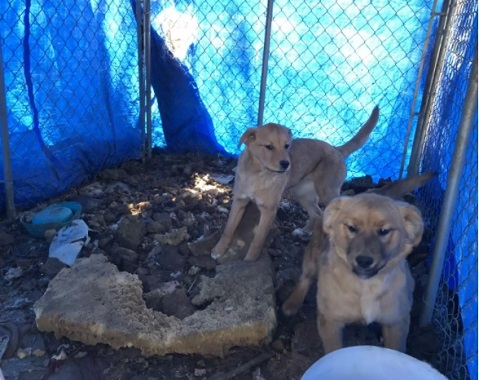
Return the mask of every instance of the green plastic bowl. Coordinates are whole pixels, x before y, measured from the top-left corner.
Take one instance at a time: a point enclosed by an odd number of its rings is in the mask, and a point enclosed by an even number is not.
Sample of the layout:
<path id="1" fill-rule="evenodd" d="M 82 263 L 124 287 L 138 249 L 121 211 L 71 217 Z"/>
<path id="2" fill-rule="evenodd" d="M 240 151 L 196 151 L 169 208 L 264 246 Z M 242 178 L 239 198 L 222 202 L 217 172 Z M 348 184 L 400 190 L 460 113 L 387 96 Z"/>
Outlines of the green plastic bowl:
<path id="1" fill-rule="evenodd" d="M 53 229 L 57 231 L 70 223 L 74 220 L 80 217 L 82 208 L 80 203 L 76 202 L 62 202 L 60 203 L 52 204 L 34 215 L 31 219 L 31 221 L 27 221 L 23 215 L 20 219 L 20 221 L 29 234 L 37 238 L 43 238 L 46 231 Z"/>

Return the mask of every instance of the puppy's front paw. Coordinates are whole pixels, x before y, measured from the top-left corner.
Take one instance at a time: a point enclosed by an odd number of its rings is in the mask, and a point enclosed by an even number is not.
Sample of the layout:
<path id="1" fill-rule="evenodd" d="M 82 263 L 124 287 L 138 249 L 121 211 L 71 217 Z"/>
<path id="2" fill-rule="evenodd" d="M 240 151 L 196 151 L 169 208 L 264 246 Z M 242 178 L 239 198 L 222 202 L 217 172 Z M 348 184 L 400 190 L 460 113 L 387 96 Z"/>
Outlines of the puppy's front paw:
<path id="1" fill-rule="evenodd" d="M 247 253 L 244 258 L 244 261 L 252 261 L 250 262 L 256 261 L 259 257 L 261 253 L 261 250 L 259 249 L 249 249 Z"/>
<path id="2" fill-rule="evenodd" d="M 211 257 L 216 260 L 217 259 L 218 259 L 224 255 L 224 253 L 219 251 L 220 250 L 213 249 L 211 253 Z"/>
<path id="3" fill-rule="evenodd" d="M 223 256 L 225 254 L 227 246 L 220 240 L 213 248 L 211 252 L 211 257 L 216 260 Z"/>

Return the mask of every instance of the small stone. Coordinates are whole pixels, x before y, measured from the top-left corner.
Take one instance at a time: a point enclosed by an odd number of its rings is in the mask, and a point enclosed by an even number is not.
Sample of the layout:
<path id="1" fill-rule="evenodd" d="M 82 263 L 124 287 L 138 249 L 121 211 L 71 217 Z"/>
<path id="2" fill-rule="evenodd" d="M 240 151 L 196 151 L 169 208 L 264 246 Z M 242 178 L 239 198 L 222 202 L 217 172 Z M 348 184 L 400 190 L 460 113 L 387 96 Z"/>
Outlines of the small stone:
<path id="1" fill-rule="evenodd" d="M 139 247 L 143 240 L 146 234 L 145 227 L 142 221 L 137 217 L 127 216 L 119 223 L 117 233 L 117 240 L 120 245 L 131 250 L 135 250 Z"/>
<path id="2" fill-rule="evenodd" d="M 282 340 L 281 339 L 277 339 L 271 343 L 271 348 L 277 352 L 282 352 L 285 350 L 285 346 Z"/>
<path id="3" fill-rule="evenodd" d="M 177 246 L 189 238 L 188 232 L 186 227 L 182 227 L 179 229 L 174 229 L 169 232 L 165 234 L 158 234 L 154 235 L 155 240 L 156 240 L 163 244 L 169 244 L 167 245 Z"/>
<path id="4" fill-rule="evenodd" d="M 194 267 L 198 267 L 207 270 L 212 270 L 216 268 L 217 262 L 210 256 L 197 256 L 199 257 L 192 256 L 194 257 L 189 257 L 188 261 L 190 265 Z"/>
<path id="5" fill-rule="evenodd" d="M 162 250 L 160 255 L 156 256 L 156 262 L 161 269 L 166 270 L 172 272 L 181 272 L 185 269 L 186 259 L 181 255 L 178 252 L 174 247 L 165 246 Z"/>
<path id="6" fill-rule="evenodd" d="M 85 351 L 81 351 L 77 352 L 74 356 L 74 358 L 78 358 L 77 359 L 85 357 L 88 353 Z"/>
<path id="7" fill-rule="evenodd" d="M 118 180 L 122 180 L 128 177 L 128 174 L 126 170 L 122 169 L 106 169 L 98 174 L 99 177 L 103 179 L 118 181 Z"/>
<path id="8" fill-rule="evenodd" d="M 30 352 L 28 350 L 22 349 L 21 348 L 17 350 L 16 354 L 19 359 L 23 359 L 30 355 Z"/>
<path id="9" fill-rule="evenodd" d="M 13 268 L 9 268 L 7 272 L 5 273 L 4 278 L 7 281 L 12 281 L 22 276 L 23 272 L 23 270 L 22 269 L 18 267 L 15 268 L 11 267 Z"/>
<path id="10" fill-rule="evenodd" d="M 0 246 L 5 246 L 13 244 L 15 242 L 15 238 L 14 236 L 3 231 L 0 231 Z"/>
<path id="11" fill-rule="evenodd" d="M 160 228 L 160 232 L 159 230 L 158 233 L 164 233 L 168 231 L 172 228 L 172 222 L 171 217 L 169 213 L 154 213 L 152 218 L 158 224 L 157 228 Z"/>
<path id="12" fill-rule="evenodd" d="M 181 289 L 176 289 L 170 294 L 165 295 L 162 299 L 161 304 L 161 308 L 163 313 L 169 316 L 174 316 L 181 320 L 194 313 L 196 309 L 191 302 L 184 288 L 179 288 Z"/>
<path id="13" fill-rule="evenodd" d="M 34 350 L 33 350 L 32 354 L 37 357 L 43 357 L 41 356 L 45 355 L 45 351 L 40 349 L 36 349 Z"/>
<path id="14" fill-rule="evenodd" d="M 194 276 L 200 272 L 201 270 L 200 268 L 196 266 L 193 266 L 189 269 L 188 274 L 190 276 Z"/>
<path id="15" fill-rule="evenodd" d="M 52 278 L 56 276 L 60 270 L 66 267 L 67 267 L 67 265 L 63 263 L 56 258 L 48 258 L 45 262 L 40 268 L 41 273 L 48 277 Z"/>
<path id="16" fill-rule="evenodd" d="M 147 233 L 152 234 L 161 234 L 166 232 L 171 228 L 168 228 L 162 223 L 154 220 L 146 224 L 146 229 Z"/>
<path id="17" fill-rule="evenodd" d="M 47 242 L 51 242 L 57 234 L 57 230 L 53 229 L 49 229 L 44 232 L 44 237 Z"/>
<path id="18" fill-rule="evenodd" d="M 98 246 L 100 249 L 107 250 L 110 248 L 111 248 L 114 237 L 111 235 L 107 235 L 109 236 L 102 237 L 98 242 Z"/>
<path id="19" fill-rule="evenodd" d="M 195 368 L 194 372 L 194 376 L 196 377 L 205 376 L 207 374 L 207 370 L 203 368 Z"/>
<path id="20" fill-rule="evenodd" d="M 101 204 L 101 200 L 96 199 L 90 196 L 82 195 L 77 195 L 69 200 L 74 201 L 80 203 L 82 207 L 82 212 L 87 214 L 94 213 L 99 209 Z"/>
<path id="21" fill-rule="evenodd" d="M 146 307 L 157 311 L 161 311 L 161 302 L 164 295 L 164 293 L 158 289 L 156 289 L 144 294 L 144 298 L 146 303 Z"/>
<path id="22" fill-rule="evenodd" d="M 112 262 L 118 267 L 120 271 L 126 271 L 130 273 L 135 273 L 138 266 L 139 257 L 138 253 L 133 250 L 126 248 L 122 247 L 118 247 L 113 249 L 110 255 L 109 255 Z"/>
<path id="23" fill-rule="evenodd" d="M 209 256 L 214 246 L 220 238 L 220 232 L 218 231 L 206 237 L 202 237 L 193 242 L 188 242 L 187 246 L 191 253 L 195 256 Z"/>

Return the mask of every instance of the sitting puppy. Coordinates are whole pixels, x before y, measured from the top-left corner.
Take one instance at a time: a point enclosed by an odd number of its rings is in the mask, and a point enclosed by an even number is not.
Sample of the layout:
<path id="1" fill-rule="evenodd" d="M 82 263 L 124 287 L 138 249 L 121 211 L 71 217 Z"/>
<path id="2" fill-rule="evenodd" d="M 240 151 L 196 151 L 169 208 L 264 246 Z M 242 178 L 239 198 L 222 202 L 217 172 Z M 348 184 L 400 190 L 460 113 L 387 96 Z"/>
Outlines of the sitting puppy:
<path id="1" fill-rule="evenodd" d="M 221 238 L 212 251 L 211 256 L 216 259 L 224 255 L 230 244 L 247 205 L 250 201 L 255 203 L 260 211 L 260 220 L 244 260 L 254 261 L 258 258 L 274 219 L 283 193 L 287 190 L 292 190 L 294 197 L 308 211 L 309 219 L 307 225 L 303 228 L 304 232 L 311 232 L 314 219 L 322 214 L 318 203 L 328 204 L 332 199 L 338 196 L 346 174 L 345 158 L 365 144 L 379 117 L 379 110 L 376 106 L 368 120 L 351 140 L 339 147 L 334 147 L 323 141 L 311 139 L 292 139 L 291 131 L 286 127 L 276 124 L 269 124 L 256 128 L 249 128 L 241 137 L 240 144 L 244 143 L 247 148 L 239 156 L 233 192 L 233 201 L 227 222 Z"/>
<path id="2" fill-rule="evenodd" d="M 350 197 L 340 197 L 332 201 L 325 209 L 323 219 L 317 218 L 312 239 L 306 249 L 303 261 L 303 272 L 295 289 L 283 305 L 283 314 L 292 316 L 301 305 L 313 278 L 318 277 L 317 304 L 317 322 L 319 334 L 326 354 L 342 347 L 342 329 L 347 324 L 357 322 L 368 324 L 372 322 L 381 323 L 385 347 L 404 352 L 410 323 L 410 311 L 412 306 L 414 283 L 406 259 L 413 247 L 420 243 L 423 232 L 423 221 L 420 211 L 414 206 L 382 195 L 371 193 L 365 193 Z"/>

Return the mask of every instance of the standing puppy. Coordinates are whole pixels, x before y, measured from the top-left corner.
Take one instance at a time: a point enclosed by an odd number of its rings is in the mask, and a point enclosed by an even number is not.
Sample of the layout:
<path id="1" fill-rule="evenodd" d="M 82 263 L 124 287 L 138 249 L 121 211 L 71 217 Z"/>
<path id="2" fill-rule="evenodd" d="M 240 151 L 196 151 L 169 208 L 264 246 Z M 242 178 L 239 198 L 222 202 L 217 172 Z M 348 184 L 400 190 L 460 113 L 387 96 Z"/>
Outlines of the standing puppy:
<path id="1" fill-rule="evenodd" d="M 224 255 L 232 240 L 235 231 L 249 202 L 254 202 L 260 210 L 260 219 L 252 242 L 244 259 L 250 261 L 255 261 L 260 255 L 264 242 L 274 220 L 283 193 L 287 190 L 292 190 L 294 197 L 308 211 L 309 219 L 307 225 L 303 228 L 303 232 L 311 232 L 315 218 L 322 215 L 318 204 L 320 200 L 325 205 L 338 196 L 346 174 L 345 158 L 364 145 L 378 120 L 380 110 L 376 106 L 368 120 L 351 140 L 339 147 L 334 147 L 323 141 L 311 139 L 292 139 L 292 133 L 287 127 L 272 123 L 256 128 L 249 128 L 242 136 L 239 143 L 244 143 L 246 148 L 239 157 L 233 192 L 233 201 L 228 219 L 222 236 L 212 251 L 211 256 L 216 259 Z"/>

